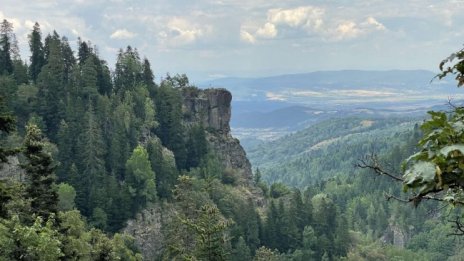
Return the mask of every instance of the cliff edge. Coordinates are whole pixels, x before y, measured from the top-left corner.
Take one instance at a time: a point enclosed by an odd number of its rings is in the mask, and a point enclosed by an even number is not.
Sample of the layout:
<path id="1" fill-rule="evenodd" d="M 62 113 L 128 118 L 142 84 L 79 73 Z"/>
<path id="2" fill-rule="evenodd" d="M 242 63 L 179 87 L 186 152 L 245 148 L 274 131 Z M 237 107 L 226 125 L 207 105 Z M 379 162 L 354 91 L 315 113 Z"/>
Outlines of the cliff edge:
<path id="1" fill-rule="evenodd" d="M 246 156 L 246 154 L 238 139 L 232 137 L 230 130 L 231 106 L 232 95 L 227 89 L 211 89 L 183 88 L 182 93 L 184 120 L 184 125 L 202 124 L 207 133 L 207 138 L 210 145 L 217 154 L 225 168 L 229 168 L 241 174 L 245 179 L 250 181 L 252 177 L 251 165 Z"/>

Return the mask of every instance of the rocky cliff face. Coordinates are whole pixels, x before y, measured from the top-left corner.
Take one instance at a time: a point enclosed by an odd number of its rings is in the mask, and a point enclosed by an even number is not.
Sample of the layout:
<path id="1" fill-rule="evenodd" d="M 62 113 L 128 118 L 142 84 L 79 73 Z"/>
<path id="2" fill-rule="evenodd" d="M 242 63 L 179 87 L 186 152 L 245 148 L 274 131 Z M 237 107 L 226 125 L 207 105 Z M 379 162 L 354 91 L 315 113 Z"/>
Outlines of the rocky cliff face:
<path id="1" fill-rule="evenodd" d="M 0 163 L 0 180 L 9 180 L 20 181 L 24 181 L 25 174 L 23 169 L 21 168 L 20 163 L 17 156 L 8 156 L 7 158 L 7 162 L 5 163 Z"/>
<path id="2" fill-rule="evenodd" d="M 230 132 L 231 104 L 232 96 L 230 92 L 224 89 L 214 89 L 200 90 L 196 88 L 183 88 L 182 92 L 184 123 L 187 126 L 202 124 L 207 133 L 207 139 L 210 145 L 215 151 L 219 157 L 225 168 L 231 169 L 238 173 L 250 184 L 252 176 L 251 165 L 247 158 L 244 150 L 237 139 L 233 138 Z M 165 247 L 163 229 L 169 221 L 174 215 L 173 205 L 166 204 L 162 207 L 160 206 L 164 204 L 157 203 L 156 205 L 148 208 L 138 213 L 134 219 L 128 221 L 124 231 L 134 237 L 136 244 L 141 251 L 146 260 L 156 260 L 161 259 L 161 254 Z M 258 205 L 262 206 L 263 202 L 262 191 L 252 186 L 240 186 L 241 194 L 246 197 L 256 201 Z"/>
<path id="3" fill-rule="evenodd" d="M 215 150 L 219 157 L 225 168 L 229 168 L 241 173 L 244 178 L 251 180 L 252 174 L 251 165 L 244 150 L 237 139 L 233 138 L 230 132 L 231 106 L 232 94 L 225 89 L 210 89 L 202 90 L 194 88 L 186 88 L 182 90 L 183 102 L 184 121 L 186 125 L 192 125 L 201 123 L 207 132 L 207 137 L 211 147 Z"/>

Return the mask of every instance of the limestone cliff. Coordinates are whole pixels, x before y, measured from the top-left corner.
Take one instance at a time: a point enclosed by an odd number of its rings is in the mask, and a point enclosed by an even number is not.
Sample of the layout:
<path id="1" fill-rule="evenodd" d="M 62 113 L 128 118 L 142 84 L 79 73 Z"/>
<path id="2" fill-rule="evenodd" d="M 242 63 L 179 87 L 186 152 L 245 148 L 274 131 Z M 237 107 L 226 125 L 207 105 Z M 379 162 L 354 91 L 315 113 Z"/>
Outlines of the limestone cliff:
<path id="1" fill-rule="evenodd" d="M 233 138 L 230 131 L 231 107 L 232 94 L 225 89 L 208 89 L 202 90 L 195 88 L 184 88 L 182 91 L 183 103 L 184 123 L 187 125 L 197 124 L 201 123 L 207 132 L 207 138 L 211 146 L 215 151 L 219 157 L 225 168 L 229 168 L 242 173 L 242 176 L 248 180 L 251 180 L 252 174 L 251 165 L 244 150 L 237 139 Z"/>

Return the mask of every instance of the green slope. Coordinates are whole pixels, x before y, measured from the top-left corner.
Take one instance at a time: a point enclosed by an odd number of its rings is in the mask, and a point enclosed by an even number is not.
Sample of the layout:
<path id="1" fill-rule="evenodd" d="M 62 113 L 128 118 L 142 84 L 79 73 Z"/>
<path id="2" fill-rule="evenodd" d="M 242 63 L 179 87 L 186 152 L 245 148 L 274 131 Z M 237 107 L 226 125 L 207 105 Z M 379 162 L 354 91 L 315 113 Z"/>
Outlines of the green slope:
<path id="1" fill-rule="evenodd" d="M 403 143 L 413 134 L 412 130 L 421 119 L 405 117 L 385 118 L 370 118 L 352 117 L 354 118 L 336 119 L 328 120 L 286 137 L 248 149 L 247 154 L 254 168 L 259 168 L 265 180 L 269 182 L 283 182 L 291 186 L 304 187 L 319 181 L 339 175 L 345 175 L 353 172 L 355 162 L 367 153 L 375 152 L 380 155 Z"/>

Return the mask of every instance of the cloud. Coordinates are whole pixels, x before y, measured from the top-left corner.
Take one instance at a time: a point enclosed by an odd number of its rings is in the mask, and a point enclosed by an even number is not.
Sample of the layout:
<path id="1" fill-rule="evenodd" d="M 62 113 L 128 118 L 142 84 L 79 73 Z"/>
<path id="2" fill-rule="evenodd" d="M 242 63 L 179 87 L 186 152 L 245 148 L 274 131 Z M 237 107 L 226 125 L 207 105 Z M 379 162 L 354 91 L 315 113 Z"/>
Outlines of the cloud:
<path id="1" fill-rule="evenodd" d="M 277 32 L 278 32 L 274 24 L 267 22 L 264 26 L 260 28 L 256 31 L 256 35 L 262 38 L 273 38 L 277 36 Z"/>
<path id="2" fill-rule="evenodd" d="M 354 97 L 387 97 L 399 95 L 401 94 L 389 91 L 376 91 L 370 90 L 355 89 L 351 90 L 341 90 L 331 91 L 331 93 L 341 96 Z"/>
<path id="3" fill-rule="evenodd" d="M 358 36 L 362 33 L 362 30 L 358 27 L 356 23 L 352 21 L 347 21 L 340 23 L 337 27 L 335 31 L 336 33 L 335 38 L 339 39 L 354 38 Z"/>
<path id="4" fill-rule="evenodd" d="M 323 18 L 325 11 L 323 8 L 308 6 L 302 6 L 297 8 L 285 9 L 280 8 L 267 10 L 267 17 L 263 26 L 254 26 L 254 28 L 245 31 L 241 30 L 240 34 L 243 41 L 250 43 L 255 43 L 257 39 L 268 39 L 277 38 L 279 31 L 278 27 L 283 28 L 288 27 L 302 29 L 307 32 L 314 32 L 319 31 L 324 23 Z"/>
<path id="5" fill-rule="evenodd" d="M 387 31 L 386 26 L 372 16 L 369 16 L 363 20 L 356 17 L 350 19 L 344 18 L 348 14 L 337 12 L 331 12 L 330 16 L 326 15 L 326 9 L 321 7 L 309 6 L 300 6 L 300 7 L 284 9 L 280 8 L 268 9 L 266 20 L 262 26 L 247 26 L 248 30 L 241 32 L 241 39 L 246 42 L 251 43 L 255 43 L 260 39 L 272 39 L 278 36 L 285 38 L 289 33 L 294 37 L 305 37 L 308 35 L 317 36 L 320 40 L 338 41 L 357 38 L 363 35 L 377 31 Z"/>
<path id="6" fill-rule="evenodd" d="M 285 95 L 281 94 L 279 94 L 271 92 L 267 92 L 266 95 L 267 100 L 276 101 L 286 101 L 287 99 L 287 97 Z"/>
<path id="7" fill-rule="evenodd" d="M 4 20 L 5 19 L 13 25 L 14 30 L 17 30 L 22 28 L 22 24 L 20 19 L 16 18 L 8 17 L 5 16 L 3 12 L 0 11 L 0 22 Z"/>
<path id="8" fill-rule="evenodd" d="M 383 24 L 379 22 L 373 17 L 368 17 L 364 23 L 362 24 L 368 26 L 372 26 L 377 30 L 386 30 L 386 28 Z"/>
<path id="9" fill-rule="evenodd" d="M 383 31 L 387 30 L 385 26 L 374 18 L 370 16 L 363 21 L 359 23 L 351 20 L 345 21 L 339 23 L 335 30 L 331 31 L 331 30 L 328 31 L 328 35 L 329 39 L 338 41 L 340 40 L 357 38 L 363 35 L 377 31 Z"/>
<path id="10" fill-rule="evenodd" d="M 243 28 L 240 32 L 240 39 L 245 42 L 253 44 L 256 42 L 256 38 L 251 34 L 245 30 Z"/>
<path id="11" fill-rule="evenodd" d="M 208 25 L 199 25 L 191 22 L 184 18 L 174 17 L 169 19 L 165 28 L 161 31 L 158 34 L 162 41 L 171 46 L 179 46 L 191 44 L 195 42 L 200 38 L 208 34 L 212 31 L 212 27 Z"/>
<path id="12" fill-rule="evenodd" d="M 118 29 L 111 34 L 110 38 L 113 39 L 130 39 L 136 36 L 136 34 L 125 29 Z"/>
<path id="13" fill-rule="evenodd" d="M 323 18 L 325 11 L 324 9 L 318 7 L 308 6 L 303 6 L 292 9 L 272 9 L 268 11 L 268 16 L 267 20 L 272 23 L 279 25 L 286 25 L 292 27 L 302 27 L 311 30 L 318 29 L 322 26 L 323 22 Z"/>

